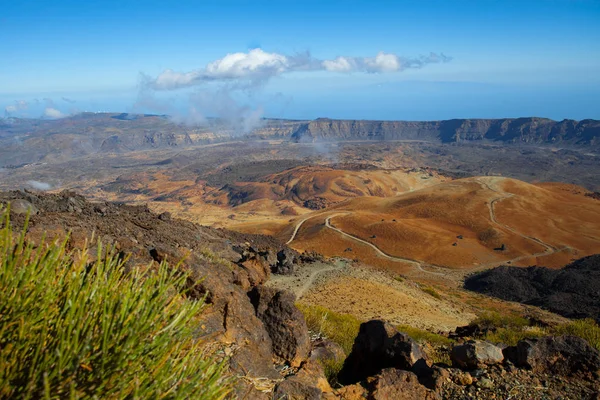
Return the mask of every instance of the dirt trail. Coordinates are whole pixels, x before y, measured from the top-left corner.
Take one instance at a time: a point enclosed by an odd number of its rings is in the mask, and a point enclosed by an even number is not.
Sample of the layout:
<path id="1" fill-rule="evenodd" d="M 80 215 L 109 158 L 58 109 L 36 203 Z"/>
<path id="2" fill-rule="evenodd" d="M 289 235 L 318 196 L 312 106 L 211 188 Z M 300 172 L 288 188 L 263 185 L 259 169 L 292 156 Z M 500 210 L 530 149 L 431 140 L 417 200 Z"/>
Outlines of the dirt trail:
<path id="1" fill-rule="evenodd" d="M 534 242 L 544 247 L 546 249 L 542 252 L 518 257 L 508 260 L 503 261 L 502 263 L 514 262 L 529 258 L 534 258 L 551 255 L 562 251 L 570 249 L 567 245 L 561 248 L 557 248 L 549 244 L 548 244 L 537 238 L 523 234 L 511 227 L 498 221 L 496 218 L 494 206 L 498 202 L 515 196 L 514 194 L 501 191 L 494 187 L 493 186 L 498 178 L 491 178 L 489 183 L 484 181 L 484 178 L 476 178 L 482 187 L 500 195 L 492 200 L 488 205 L 490 214 L 490 219 L 493 223 L 506 230 L 523 238 Z M 495 262 L 480 265 L 478 269 L 494 266 L 501 263 Z"/>
<path id="2" fill-rule="evenodd" d="M 308 291 L 320 281 L 322 275 L 328 272 L 335 271 L 341 271 L 347 267 L 347 261 L 337 259 L 332 264 L 316 263 L 303 267 L 301 272 L 299 271 L 293 275 L 272 275 L 270 279 L 267 283 L 268 286 L 273 286 L 286 289 L 292 292 L 296 295 L 297 300 L 301 299 Z"/>
<path id="3" fill-rule="evenodd" d="M 338 228 L 332 226 L 330 222 L 331 218 L 336 216 L 349 214 L 351 213 L 345 213 L 341 214 L 335 214 L 331 215 L 326 218 L 325 223 L 326 227 L 331 229 L 347 237 L 364 244 L 369 246 L 377 252 L 377 254 L 385 258 L 396 262 L 400 262 L 407 263 L 415 267 L 422 272 L 441 276 L 446 275 L 444 273 L 428 271 L 422 268 L 422 263 L 416 260 L 400 257 L 393 256 L 386 253 L 373 244 L 369 242 L 347 233 Z"/>
<path id="4" fill-rule="evenodd" d="M 291 237 L 290 238 L 286 243 L 288 245 L 292 242 L 293 242 L 299 230 L 304 223 L 308 220 L 317 216 L 318 215 L 312 215 L 312 216 L 302 219 L 296 226 Z"/>
<path id="5" fill-rule="evenodd" d="M 523 238 L 535 242 L 546 249 L 542 252 L 525 255 L 502 261 L 497 261 L 481 264 L 474 268 L 469 268 L 469 271 L 484 269 L 503 264 L 515 262 L 525 259 L 547 256 L 570 249 L 570 247 L 566 246 L 558 248 L 547 243 L 535 237 L 529 236 L 522 233 L 509 226 L 502 223 L 497 220 L 495 212 L 495 204 L 503 200 L 516 195 L 502 191 L 495 187 L 495 183 L 499 178 L 494 177 L 492 178 L 477 178 L 477 182 L 484 188 L 498 194 L 498 197 L 493 198 L 488 205 L 491 222 L 495 224 L 499 227 Z M 400 262 L 411 265 L 421 272 L 434 275 L 443 276 L 447 276 L 447 273 L 430 271 L 423 268 L 424 265 L 433 268 L 442 268 L 439 266 L 431 265 L 417 260 L 403 257 L 393 256 L 383 251 L 374 244 L 346 232 L 336 227 L 331 224 L 331 219 L 337 216 L 352 214 L 351 212 L 339 213 L 331 214 L 325 218 L 325 226 L 348 238 L 366 245 L 372 248 L 379 256 L 395 262 Z M 310 219 L 327 214 L 321 212 L 320 214 L 312 215 L 301 220 L 295 227 L 292 235 L 286 243 L 288 245 L 294 241 L 300 229 L 304 223 Z"/>

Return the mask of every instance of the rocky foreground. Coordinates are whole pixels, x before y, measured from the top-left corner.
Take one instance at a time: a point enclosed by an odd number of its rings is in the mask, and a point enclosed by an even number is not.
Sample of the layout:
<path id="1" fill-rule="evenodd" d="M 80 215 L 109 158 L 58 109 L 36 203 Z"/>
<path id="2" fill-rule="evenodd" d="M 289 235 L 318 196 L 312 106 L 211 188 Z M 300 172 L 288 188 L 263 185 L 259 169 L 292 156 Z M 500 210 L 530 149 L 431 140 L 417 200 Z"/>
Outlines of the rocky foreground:
<path id="1" fill-rule="evenodd" d="M 298 263 L 311 263 L 315 255 L 300 255 L 269 237 L 218 230 L 171 218 L 167 213 L 157 215 L 146 208 L 107 203 L 91 203 L 73 193 L 48 194 L 14 191 L 0 194 L 0 203 L 11 203 L 11 221 L 17 227 L 25 225 L 26 213 L 30 214 L 27 239 L 39 243 L 45 232 L 48 238 L 64 238 L 69 231 L 68 247 L 81 250 L 88 241 L 91 255 L 97 254 L 95 240 L 100 239 L 127 258 L 128 269 L 168 260 L 173 265 L 183 258 L 182 267 L 190 272 L 189 287 L 191 296 L 206 297 L 208 303 L 197 334 L 215 354 L 228 361 L 230 374 L 236 378 L 236 397 L 247 399 L 472 399 L 486 398 L 537 399 L 597 399 L 600 395 L 600 353 L 581 338 L 569 336 L 524 340 L 511 347 L 471 340 L 466 331 L 457 332 L 459 343 L 447 349 L 451 364 L 433 363 L 427 346 L 422 346 L 384 321 L 374 320 L 362 324 L 351 352 L 346 355 L 338 345 L 308 331 L 303 315 L 294 305 L 295 299 L 291 293 L 263 286 L 272 272 L 289 274 Z M 334 387 L 327 381 L 324 368 L 331 362 L 344 362 Z"/>

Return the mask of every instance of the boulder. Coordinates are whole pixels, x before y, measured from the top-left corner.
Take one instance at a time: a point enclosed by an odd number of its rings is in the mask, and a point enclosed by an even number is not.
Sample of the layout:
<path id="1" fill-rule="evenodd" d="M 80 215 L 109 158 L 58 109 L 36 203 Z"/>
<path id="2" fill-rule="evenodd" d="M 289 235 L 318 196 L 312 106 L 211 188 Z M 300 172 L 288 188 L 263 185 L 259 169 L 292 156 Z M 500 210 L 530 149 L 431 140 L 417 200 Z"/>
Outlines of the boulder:
<path id="1" fill-rule="evenodd" d="M 272 268 L 272 272 L 277 274 L 284 275 L 290 275 L 294 273 L 295 268 L 294 263 L 295 259 L 295 255 L 293 251 L 287 248 L 280 250 L 277 254 L 277 264 Z"/>
<path id="2" fill-rule="evenodd" d="M 482 368 L 489 365 L 500 364 L 504 359 L 502 350 L 498 347 L 488 342 L 482 341 L 469 341 L 463 344 L 454 346 L 451 353 L 451 359 L 454 366 L 459 368 L 472 369 Z"/>
<path id="3" fill-rule="evenodd" d="M 584 339 L 573 336 L 560 336 L 554 337 L 550 336 L 538 339 L 528 339 L 519 341 L 516 346 L 506 348 L 504 352 L 506 357 L 517 366 L 531 369 L 535 372 L 554 374 L 565 376 L 581 375 L 593 379 L 600 378 L 600 352 L 591 346 Z"/>
<path id="4" fill-rule="evenodd" d="M 428 368 L 427 357 L 418 344 L 407 335 L 399 332 L 392 325 L 380 320 L 372 320 L 361 324 L 359 333 L 354 342 L 352 351 L 346 360 L 339 376 L 340 383 L 349 384 L 358 382 L 376 374 L 386 368 L 396 368 L 413 371 L 418 373 Z"/>
<path id="5" fill-rule="evenodd" d="M 387 368 L 375 377 L 369 379 L 370 394 L 369 399 L 378 400 L 432 400 L 440 398 L 436 394 L 419 383 L 418 377 L 413 373 L 408 371 L 391 368 Z"/>
<path id="6" fill-rule="evenodd" d="M 273 398 L 279 400 L 320 400 L 322 392 L 321 390 L 313 386 L 311 386 L 297 380 L 291 379 L 286 379 L 275 387 Z"/>
<path id="7" fill-rule="evenodd" d="M 310 359 L 317 361 L 326 362 L 331 361 L 336 363 L 340 363 L 344 361 L 346 357 L 346 355 L 342 347 L 336 343 L 332 341 L 324 339 L 318 339 L 312 343 L 312 349 L 310 355 Z"/>
<path id="8" fill-rule="evenodd" d="M 297 373 L 288 377 L 282 382 L 275 387 L 274 396 L 275 399 L 321 399 L 329 395 L 333 398 L 333 390 L 327 381 L 322 367 L 317 361 L 309 360 L 298 370 Z"/>
<path id="9" fill-rule="evenodd" d="M 364 400 L 367 396 L 367 391 L 362 385 L 358 384 L 352 384 L 354 385 L 349 385 L 341 387 L 337 391 L 338 396 L 343 400 Z"/>
<path id="10" fill-rule="evenodd" d="M 295 306 L 295 297 L 292 293 L 262 286 L 256 286 L 248 294 L 255 309 L 256 315 L 263 323 L 272 341 L 273 353 L 294 367 L 300 366 L 308 357 L 311 345 L 307 326 L 303 315 Z"/>

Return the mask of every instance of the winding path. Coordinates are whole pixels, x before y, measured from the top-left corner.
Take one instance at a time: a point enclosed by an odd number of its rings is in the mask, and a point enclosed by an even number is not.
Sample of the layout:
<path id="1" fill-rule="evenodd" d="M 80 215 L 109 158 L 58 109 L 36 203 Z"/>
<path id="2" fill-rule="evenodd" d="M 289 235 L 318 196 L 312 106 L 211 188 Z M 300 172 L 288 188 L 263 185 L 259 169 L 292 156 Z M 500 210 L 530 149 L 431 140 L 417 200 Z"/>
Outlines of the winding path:
<path id="1" fill-rule="evenodd" d="M 286 245 L 289 245 L 295 238 L 298 232 L 302 225 L 303 224 L 308 220 L 317 216 L 318 215 L 312 215 L 312 216 L 305 218 L 298 223 L 295 228 L 292 235 L 288 241 L 287 240 Z"/>
<path id="2" fill-rule="evenodd" d="M 438 275 L 447 275 L 443 273 L 428 271 L 422 268 L 422 263 L 417 260 L 394 256 L 388 254 L 383 251 L 373 244 L 343 231 L 342 230 L 331 225 L 330 221 L 333 217 L 341 215 L 350 214 L 348 213 L 339 214 L 330 215 L 325 219 L 325 223 L 326 227 L 335 231 L 342 235 L 366 245 L 369 246 L 376 251 L 378 255 L 395 262 L 401 262 L 410 264 L 415 267 L 420 271 L 426 273 Z"/>
<path id="3" fill-rule="evenodd" d="M 318 275 L 329 271 L 338 270 L 342 270 L 343 266 L 337 264 L 342 261 L 337 261 L 334 265 L 318 270 L 314 271 L 308 278 L 304 284 L 295 293 L 297 299 L 300 299 L 310 288 L 313 284 Z"/>
<path id="4" fill-rule="evenodd" d="M 478 265 L 476 269 L 481 269 L 522 260 L 522 259 L 542 257 L 570 249 L 568 246 L 558 248 L 544 242 L 537 238 L 523 234 L 511 227 L 502 223 L 497 220 L 494 207 L 496 203 L 505 199 L 515 196 L 514 194 L 501 191 L 493 187 L 487 182 L 483 181 L 481 177 L 477 179 L 482 187 L 498 194 L 499 196 L 492 199 L 488 205 L 490 216 L 490 220 L 499 227 L 523 238 L 535 242 L 546 249 L 542 252 L 524 255 L 512 259 L 501 261 L 496 261 Z M 370 247 L 380 256 L 392 261 L 410 264 L 420 271 L 425 273 L 443 276 L 448 275 L 444 273 L 430 271 L 423 269 L 423 265 L 431 265 L 412 259 L 401 257 L 393 256 L 385 252 L 374 244 L 341 230 L 331 224 L 331 219 L 337 216 L 351 214 L 351 212 L 344 212 L 330 215 L 325 219 L 325 226 L 348 238 L 366 245 Z M 323 270 L 316 271 L 312 273 L 307 282 L 300 290 L 299 298 L 312 284 L 317 275 L 337 268 L 330 267 Z M 302 225 L 308 220 L 324 214 L 318 214 L 307 217 L 301 220 L 296 226 L 291 237 L 285 244 L 289 244 L 294 241 Z M 439 266 L 432 266 L 440 268 Z"/>
<path id="5" fill-rule="evenodd" d="M 503 200 L 515 196 L 511 193 L 502 192 L 497 189 L 493 187 L 488 183 L 483 181 L 482 178 L 477 178 L 478 182 L 485 188 L 489 190 L 499 194 L 501 196 L 492 199 L 489 205 L 490 218 L 493 223 L 521 237 L 534 242 L 542 246 L 546 249 L 544 253 L 551 254 L 559 250 L 553 246 L 548 244 L 537 238 L 522 234 L 513 228 L 505 224 L 499 222 L 496 218 L 494 207 L 496 203 Z"/>

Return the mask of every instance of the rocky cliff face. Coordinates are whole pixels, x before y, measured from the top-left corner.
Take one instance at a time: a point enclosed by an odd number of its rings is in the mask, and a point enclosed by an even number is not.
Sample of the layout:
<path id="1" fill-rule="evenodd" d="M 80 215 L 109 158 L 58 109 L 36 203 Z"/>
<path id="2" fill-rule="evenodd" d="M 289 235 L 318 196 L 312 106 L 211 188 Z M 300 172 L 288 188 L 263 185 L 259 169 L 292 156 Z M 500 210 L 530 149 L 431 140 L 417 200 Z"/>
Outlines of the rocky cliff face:
<path id="1" fill-rule="evenodd" d="M 600 121 L 594 120 L 584 120 L 580 121 L 564 120 L 559 122 L 548 119 L 531 117 L 514 119 L 460 119 L 440 121 L 425 121 L 421 122 L 407 121 L 376 121 L 319 119 L 299 125 L 290 137 L 295 141 L 332 140 L 415 140 L 438 141 L 445 143 L 479 140 L 484 139 L 506 143 L 550 144 L 561 145 L 590 146 L 595 147 L 600 146 Z"/>

